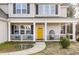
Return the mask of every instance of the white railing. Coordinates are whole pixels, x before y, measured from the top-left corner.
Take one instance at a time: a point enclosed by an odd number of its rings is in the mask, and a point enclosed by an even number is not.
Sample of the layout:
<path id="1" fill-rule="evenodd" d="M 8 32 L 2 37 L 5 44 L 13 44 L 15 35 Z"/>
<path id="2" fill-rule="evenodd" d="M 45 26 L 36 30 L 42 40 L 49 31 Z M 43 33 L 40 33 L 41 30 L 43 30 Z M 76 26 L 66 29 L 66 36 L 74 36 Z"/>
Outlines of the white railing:
<path id="1" fill-rule="evenodd" d="M 71 41 L 73 38 L 73 34 L 60 34 L 60 37 L 66 37 L 70 39 Z"/>
<path id="2" fill-rule="evenodd" d="M 20 34 L 21 35 L 17 34 L 11 34 L 10 37 L 11 40 L 14 41 L 18 40 L 19 41 L 33 41 L 33 34 L 28 34 L 24 35 Z M 53 34 L 48 34 L 47 36 L 47 40 L 60 40 L 60 37 L 66 37 L 70 39 L 71 41 L 73 39 L 73 35 L 71 34 L 58 34 L 60 35 L 55 34 L 51 35 Z"/>
<path id="3" fill-rule="evenodd" d="M 33 34 L 25 34 L 27 35 L 22 34 L 18 35 L 20 34 L 11 34 L 10 37 L 11 40 L 21 40 L 19 41 L 28 40 L 33 40 Z"/>
<path id="4" fill-rule="evenodd" d="M 73 35 L 71 34 L 58 34 L 60 35 L 54 34 L 48 34 L 47 36 L 47 40 L 59 40 L 61 36 L 62 37 L 66 37 L 70 39 L 71 41 L 73 39 Z"/>

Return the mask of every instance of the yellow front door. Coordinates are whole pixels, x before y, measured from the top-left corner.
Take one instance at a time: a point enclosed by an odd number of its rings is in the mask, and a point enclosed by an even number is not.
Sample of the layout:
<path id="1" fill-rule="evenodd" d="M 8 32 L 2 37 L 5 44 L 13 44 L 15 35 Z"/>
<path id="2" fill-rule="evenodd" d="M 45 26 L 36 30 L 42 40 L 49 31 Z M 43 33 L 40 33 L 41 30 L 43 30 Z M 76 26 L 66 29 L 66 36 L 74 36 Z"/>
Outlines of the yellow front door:
<path id="1" fill-rule="evenodd" d="M 44 30 L 43 26 L 37 26 L 37 40 L 43 40 L 43 30 Z"/>

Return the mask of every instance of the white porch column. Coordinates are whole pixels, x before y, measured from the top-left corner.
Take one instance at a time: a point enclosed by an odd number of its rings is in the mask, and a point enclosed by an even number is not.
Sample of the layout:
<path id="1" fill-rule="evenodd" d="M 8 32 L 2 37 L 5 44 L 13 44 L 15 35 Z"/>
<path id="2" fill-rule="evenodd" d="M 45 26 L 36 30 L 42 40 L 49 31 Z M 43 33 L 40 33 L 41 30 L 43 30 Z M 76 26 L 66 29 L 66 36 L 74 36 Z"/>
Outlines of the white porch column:
<path id="1" fill-rule="evenodd" d="M 73 22 L 73 41 L 76 41 L 76 23 Z"/>
<path id="2" fill-rule="evenodd" d="M 36 37 L 35 32 L 35 21 L 33 24 L 33 41 L 37 40 L 34 38 L 36 38 L 35 35 Z"/>
<path id="3" fill-rule="evenodd" d="M 45 41 L 47 41 L 47 22 L 45 22 Z"/>
<path id="4" fill-rule="evenodd" d="M 11 41 L 10 38 L 11 29 L 10 22 L 8 22 L 8 41 Z"/>

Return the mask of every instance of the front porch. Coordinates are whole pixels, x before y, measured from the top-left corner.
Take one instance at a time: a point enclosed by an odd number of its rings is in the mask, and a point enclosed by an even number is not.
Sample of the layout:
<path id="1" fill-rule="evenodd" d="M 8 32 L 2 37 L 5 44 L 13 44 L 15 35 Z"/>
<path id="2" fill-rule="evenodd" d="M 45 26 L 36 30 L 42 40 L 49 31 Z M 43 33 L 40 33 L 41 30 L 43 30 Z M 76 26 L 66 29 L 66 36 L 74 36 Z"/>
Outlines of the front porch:
<path id="1" fill-rule="evenodd" d="M 74 29 L 73 24 L 74 23 L 57 23 L 51 24 L 53 23 L 48 23 L 47 28 L 48 32 L 47 30 L 47 41 L 53 41 L 51 40 L 55 41 L 59 41 L 60 39 L 60 37 L 66 37 L 70 39 L 72 42 L 74 40 L 74 36 L 73 32 L 74 34 L 73 30 L 74 31 L 73 27 Z"/>
<path id="2" fill-rule="evenodd" d="M 13 41 L 32 41 L 33 39 L 33 23 L 11 23 L 10 27 L 11 25 L 11 29 L 10 34 L 11 32 L 10 36 L 10 40 Z"/>
<path id="3" fill-rule="evenodd" d="M 9 31 L 10 33 L 9 37 L 9 41 L 59 41 L 60 39 L 60 37 L 66 37 L 70 39 L 71 41 L 75 41 L 75 27 L 76 23 L 72 22 L 66 22 L 68 23 L 64 22 L 60 22 L 62 23 L 56 22 L 37 22 L 23 23 L 16 23 L 12 22 L 14 23 L 9 23 L 9 27 L 10 27 Z M 41 24 L 44 26 L 42 27 L 43 31 L 41 32 L 44 32 L 40 35 L 42 35 L 42 39 L 37 38 L 40 37 L 38 35 L 40 34 L 37 34 L 37 31 L 39 30 L 35 29 L 39 27 L 36 25 L 40 25 Z"/>

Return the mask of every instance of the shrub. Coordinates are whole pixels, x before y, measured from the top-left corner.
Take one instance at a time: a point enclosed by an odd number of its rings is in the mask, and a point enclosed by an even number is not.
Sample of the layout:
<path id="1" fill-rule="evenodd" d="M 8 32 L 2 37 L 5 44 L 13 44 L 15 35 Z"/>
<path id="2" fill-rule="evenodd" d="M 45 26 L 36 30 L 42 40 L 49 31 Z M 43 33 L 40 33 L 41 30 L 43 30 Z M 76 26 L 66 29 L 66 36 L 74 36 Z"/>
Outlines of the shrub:
<path id="1" fill-rule="evenodd" d="M 79 42 L 79 38 L 78 38 L 75 40 Z"/>
<path id="2" fill-rule="evenodd" d="M 64 48 L 68 48 L 70 45 L 70 40 L 69 39 L 65 37 L 61 37 L 60 40 L 60 42 L 59 42 L 63 49 Z"/>

